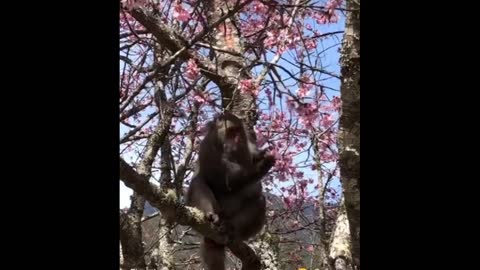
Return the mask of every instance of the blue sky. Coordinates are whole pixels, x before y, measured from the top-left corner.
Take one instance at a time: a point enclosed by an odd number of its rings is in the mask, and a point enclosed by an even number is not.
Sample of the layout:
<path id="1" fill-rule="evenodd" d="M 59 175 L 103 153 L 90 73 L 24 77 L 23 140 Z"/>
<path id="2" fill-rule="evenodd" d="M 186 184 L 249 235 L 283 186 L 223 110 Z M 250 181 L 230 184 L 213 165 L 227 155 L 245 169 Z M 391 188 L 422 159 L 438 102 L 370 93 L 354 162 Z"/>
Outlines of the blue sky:
<path id="1" fill-rule="evenodd" d="M 320 51 L 336 44 L 339 44 L 333 48 L 327 50 L 321 60 L 322 67 L 338 75 L 340 74 L 339 61 L 339 54 L 338 49 L 340 46 L 340 42 L 343 35 L 341 34 L 337 34 L 335 39 L 331 37 L 317 44 L 318 50 Z M 125 186 L 121 180 L 120 183 L 120 208 L 129 207 L 131 194 L 133 193 L 131 189 Z M 344 17 L 340 15 L 340 19 L 338 23 L 330 25 L 323 25 L 316 29 L 323 33 L 338 31 L 343 30 L 344 22 Z M 339 90 L 340 85 L 340 81 L 333 78 L 322 82 L 324 85 L 334 89 Z M 309 168 L 302 170 L 307 178 L 311 178 L 317 181 L 318 175 L 318 171 L 313 171 Z M 130 129 L 122 124 L 120 126 L 120 138 Z M 307 153 L 304 153 L 295 158 L 294 163 L 306 159 Z M 327 91 L 327 95 L 330 97 L 339 95 L 339 91 Z M 288 63 L 280 61 L 277 63 L 290 70 L 290 66 Z M 339 186 L 339 182 L 338 179 L 334 179 L 332 183 L 333 187 Z M 290 181 L 283 183 L 279 183 L 279 187 L 291 185 Z M 309 192 L 314 192 L 313 187 L 309 185 Z M 128 161 L 131 155 L 127 155 L 123 157 Z M 282 74 L 284 72 L 280 71 L 281 76 Z M 291 82 L 287 81 L 287 85 Z M 314 25 L 316 24 L 310 23 Z"/>

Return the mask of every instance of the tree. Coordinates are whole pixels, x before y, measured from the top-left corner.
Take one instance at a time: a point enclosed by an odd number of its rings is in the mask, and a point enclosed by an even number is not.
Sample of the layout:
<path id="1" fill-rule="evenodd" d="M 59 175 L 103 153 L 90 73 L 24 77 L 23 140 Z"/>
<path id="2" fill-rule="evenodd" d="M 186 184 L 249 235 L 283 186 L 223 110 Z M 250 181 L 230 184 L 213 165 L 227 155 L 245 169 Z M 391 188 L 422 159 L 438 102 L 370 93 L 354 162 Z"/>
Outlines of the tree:
<path id="1" fill-rule="evenodd" d="M 328 66 L 327 62 L 335 62 L 335 50 L 339 45 L 342 24 L 338 23 L 342 2 L 337 0 L 320 1 L 290 0 L 191 0 L 135 1 L 121 1 L 120 102 L 121 141 L 120 180 L 134 191 L 129 209 L 121 212 L 121 240 L 124 264 L 128 268 L 147 269 L 145 256 L 148 252 L 142 239 L 142 218 L 146 200 L 160 211 L 162 229 L 183 225 L 221 242 L 226 240 L 195 209 L 184 206 L 182 201 L 184 188 L 188 185 L 196 157 L 197 146 L 202 137 L 204 124 L 217 112 L 228 110 L 243 118 L 259 146 L 271 148 L 277 159 L 274 169 L 265 179 L 265 192 L 269 193 L 269 221 L 260 239 L 268 239 L 262 244 L 238 244 L 228 246 L 244 265 L 259 259 L 257 246 L 278 249 L 278 264 L 302 264 L 315 253 L 318 240 L 316 230 L 320 221 L 324 238 L 329 234 L 329 224 L 337 218 L 334 209 L 341 197 L 342 191 L 339 184 L 337 141 L 339 110 L 342 105 L 338 93 L 340 75 L 337 66 Z M 309 242 L 300 241 L 291 235 L 299 233 L 307 235 L 313 230 Z M 325 260 L 328 253 L 328 245 L 322 248 Z M 186 259 L 180 263 L 199 263 Z M 309 215 L 304 211 L 315 208 Z M 168 263 L 164 267 L 175 269 Z"/>
<path id="2" fill-rule="evenodd" d="M 342 78 L 341 92 L 342 104 L 342 111 L 340 121 L 340 133 L 339 135 L 341 179 L 344 192 L 346 209 L 350 227 L 352 256 L 355 264 L 358 270 L 360 269 L 360 0 L 347 0 L 346 7 L 348 11 L 346 22 L 345 35 L 343 40 L 341 68 Z"/>

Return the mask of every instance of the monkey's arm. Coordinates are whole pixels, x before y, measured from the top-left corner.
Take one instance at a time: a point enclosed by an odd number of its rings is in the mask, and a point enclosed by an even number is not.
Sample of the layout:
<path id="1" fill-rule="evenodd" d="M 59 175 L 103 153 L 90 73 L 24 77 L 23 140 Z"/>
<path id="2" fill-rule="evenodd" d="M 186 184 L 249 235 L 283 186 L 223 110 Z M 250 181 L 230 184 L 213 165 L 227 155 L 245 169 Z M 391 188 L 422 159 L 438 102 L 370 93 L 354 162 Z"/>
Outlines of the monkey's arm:
<path id="1" fill-rule="evenodd" d="M 219 222 L 219 208 L 218 203 L 212 191 L 203 179 L 198 176 L 196 176 L 192 181 L 188 191 L 186 201 L 186 205 L 198 208 L 207 216 L 207 219 L 215 224 Z"/>
<path id="2" fill-rule="evenodd" d="M 224 159 L 222 161 L 225 165 L 227 169 L 226 172 L 227 181 L 226 185 L 229 190 L 238 190 L 243 188 L 262 179 L 262 177 L 266 175 L 275 162 L 274 156 L 266 155 L 260 158 L 258 157 L 256 158 L 254 166 L 251 168 L 247 168 L 237 163 Z"/>

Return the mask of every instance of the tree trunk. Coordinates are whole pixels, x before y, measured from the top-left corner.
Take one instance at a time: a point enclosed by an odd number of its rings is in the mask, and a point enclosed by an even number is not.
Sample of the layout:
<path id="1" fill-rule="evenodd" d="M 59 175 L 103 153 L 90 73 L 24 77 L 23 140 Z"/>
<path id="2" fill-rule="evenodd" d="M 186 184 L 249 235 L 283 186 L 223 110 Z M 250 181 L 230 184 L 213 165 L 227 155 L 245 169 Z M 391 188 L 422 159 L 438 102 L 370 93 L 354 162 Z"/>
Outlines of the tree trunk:
<path id="1" fill-rule="evenodd" d="M 120 269 L 125 269 L 123 266 L 124 262 L 122 248 L 121 241 L 120 244 Z"/>
<path id="2" fill-rule="evenodd" d="M 170 223 L 166 221 L 162 216 L 159 224 L 160 228 L 159 233 L 159 244 L 158 248 L 159 252 L 159 265 L 158 270 L 174 270 L 174 263 L 175 263 L 173 255 L 173 242 L 171 238 L 171 228 Z"/>
<path id="3" fill-rule="evenodd" d="M 334 266 L 333 266 L 335 270 L 351 270 L 351 266 L 350 268 L 349 266 L 346 259 L 342 257 L 338 257 L 334 262 Z"/>
<path id="4" fill-rule="evenodd" d="M 211 43 L 212 45 L 230 53 L 216 51 L 214 53 L 216 58 L 217 68 L 221 70 L 224 75 L 224 80 L 230 82 L 225 85 L 219 85 L 222 95 L 222 107 L 241 118 L 245 118 L 248 127 L 253 133 L 253 127 L 257 119 L 256 105 L 255 103 L 256 99 L 252 94 L 241 93 L 239 84 L 241 80 L 250 78 L 249 71 L 244 69 L 245 65 L 245 60 L 243 56 L 244 49 L 238 29 L 238 15 L 235 14 L 216 27 L 213 33 Z M 224 15 L 228 13 L 227 1 L 221 0 L 210 0 L 207 2 L 209 7 L 208 18 L 210 23 L 217 21 Z"/>
<path id="5" fill-rule="evenodd" d="M 120 215 L 120 240 L 121 242 L 125 269 L 130 269 L 134 268 L 140 270 L 146 270 L 146 265 L 144 257 L 144 247 L 142 239 L 142 232 L 141 223 L 145 201 L 144 197 L 134 193 L 131 198 L 131 206 L 127 213 L 121 212 Z"/>
<path id="6" fill-rule="evenodd" d="M 330 247 L 329 258 L 332 269 L 337 270 L 346 270 L 351 260 L 350 232 L 349 223 L 347 216 L 345 207 L 344 200 L 342 200 L 338 215 L 337 217 L 334 231 L 332 235 Z"/>
<path id="7" fill-rule="evenodd" d="M 270 237 L 268 233 L 264 233 L 264 234 L 255 241 L 254 241 L 252 245 L 260 258 L 261 264 L 261 270 L 279 270 L 278 255 L 278 250 L 271 246 L 272 242 Z"/>
<path id="8" fill-rule="evenodd" d="M 344 194 L 346 210 L 349 222 L 351 237 L 351 249 L 354 263 L 360 270 L 360 0 L 346 0 L 346 6 L 347 14 L 345 32 L 342 46 L 341 67 L 342 81 L 341 88 L 342 110 L 339 123 L 340 127 L 339 140 L 339 152 L 340 156 L 339 161 L 341 178 Z"/>

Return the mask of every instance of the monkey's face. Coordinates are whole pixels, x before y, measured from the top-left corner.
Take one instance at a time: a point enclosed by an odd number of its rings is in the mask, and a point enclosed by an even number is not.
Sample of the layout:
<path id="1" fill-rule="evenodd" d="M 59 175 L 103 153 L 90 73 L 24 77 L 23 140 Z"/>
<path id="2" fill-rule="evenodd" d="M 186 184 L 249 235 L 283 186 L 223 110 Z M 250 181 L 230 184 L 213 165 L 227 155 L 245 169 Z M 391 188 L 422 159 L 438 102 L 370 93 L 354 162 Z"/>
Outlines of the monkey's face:
<path id="1" fill-rule="evenodd" d="M 235 126 L 225 129 L 224 150 L 227 152 L 236 152 L 245 145 L 246 141 L 245 135 L 242 128 L 240 127 Z"/>
<path id="2" fill-rule="evenodd" d="M 227 115 L 223 117 L 219 117 L 216 122 L 218 141 L 223 152 L 230 160 L 235 161 L 241 163 L 250 162 L 250 155 L 248 149 L 248 143 L 247 138 L 243 124 L 240 119 L 236 118 L 237 117 L 232 118 Z"/>

